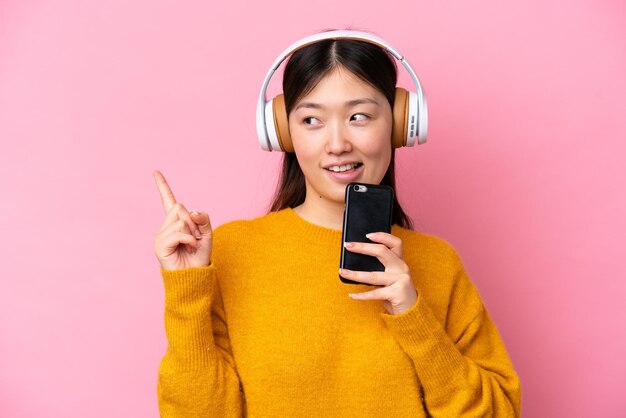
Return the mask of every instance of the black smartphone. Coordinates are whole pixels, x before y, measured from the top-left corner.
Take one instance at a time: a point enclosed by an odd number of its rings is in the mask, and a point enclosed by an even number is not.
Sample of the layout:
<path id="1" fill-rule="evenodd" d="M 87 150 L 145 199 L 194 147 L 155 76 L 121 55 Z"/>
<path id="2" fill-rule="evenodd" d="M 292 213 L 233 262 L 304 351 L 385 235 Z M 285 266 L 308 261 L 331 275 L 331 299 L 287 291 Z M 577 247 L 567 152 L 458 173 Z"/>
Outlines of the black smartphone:
<path id="1" fill-rule="evenodd" d="M 348 251 L 344 246 L 345 242 L 360 242 L 373 243 L 365 235 L 371 232 L 391 232 L 393 203 L 393 189 L 388 186 L 360 183 L 350 183 L 346 188 L 341 252 L 340 267 L 356 271 L 384 271 L 384 267 L 376 257 Z M 341 281 L 348 284 L 365 284 L 340 277 Z"/>

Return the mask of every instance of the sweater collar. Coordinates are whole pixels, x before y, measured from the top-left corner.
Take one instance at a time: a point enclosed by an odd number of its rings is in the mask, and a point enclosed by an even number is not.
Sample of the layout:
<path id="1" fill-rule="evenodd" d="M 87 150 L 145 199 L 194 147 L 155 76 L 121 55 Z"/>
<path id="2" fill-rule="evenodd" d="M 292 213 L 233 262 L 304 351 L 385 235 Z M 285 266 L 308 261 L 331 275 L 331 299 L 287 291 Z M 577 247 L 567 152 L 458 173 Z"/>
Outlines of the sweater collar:
<path id="1" fill-rule="evenodd" d="M 291 231 L 302 233 L 305 236 L 318 240 L 328 242 L 341 242 L 342 238 L 342 230 L 337 230 L 321 226 L 310 222 L 301 217 L 290 207 L 289 207 L 274 213 L 284 219 L 285 227 L 289 228 L 284 232 Z M 393 223 L 392 227 L 391 234 L 398 236 L 405 229 Z"/>
<path id="2" fill-rule="evenodd" d="M 299 216 L 292 208 L 288 207 L 277 212 L 277 215 L 284 217 L 285 225 L 288 228 L 285 232 L 290 230 L 296 232 L 302 233 L 304 235 L 316 240 L 325 241 L 341 242 L 342 236 L 342 230 L 337 230 L 321 226 L 310 222 Z"/>

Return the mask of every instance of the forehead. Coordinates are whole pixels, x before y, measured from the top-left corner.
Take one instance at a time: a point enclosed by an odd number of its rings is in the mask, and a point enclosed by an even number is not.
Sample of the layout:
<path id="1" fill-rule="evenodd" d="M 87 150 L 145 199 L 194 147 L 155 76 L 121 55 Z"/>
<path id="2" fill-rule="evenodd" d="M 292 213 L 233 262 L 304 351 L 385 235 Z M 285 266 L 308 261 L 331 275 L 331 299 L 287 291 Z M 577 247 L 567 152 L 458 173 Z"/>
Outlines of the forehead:
<path id="1" fill-rule="evenodd" d="M 378 101 L 384 99 L 384 95 L 370 84 L 357 76 L 357 75 L 342 67 L 339 67 L 332 70 L 321 78 L 320 80 L 310 92 L 298 100 L 298 103 L 303 101 L 326 102 L 341 102 L 365 98 L 373 99 Z"/>

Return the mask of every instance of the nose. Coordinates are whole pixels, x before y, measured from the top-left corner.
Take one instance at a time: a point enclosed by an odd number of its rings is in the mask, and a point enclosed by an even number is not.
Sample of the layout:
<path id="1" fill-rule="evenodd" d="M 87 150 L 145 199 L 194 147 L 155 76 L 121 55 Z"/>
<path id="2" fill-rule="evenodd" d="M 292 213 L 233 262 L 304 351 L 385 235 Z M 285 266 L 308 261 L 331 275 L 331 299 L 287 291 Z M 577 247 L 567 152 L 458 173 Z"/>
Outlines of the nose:
<path id="1" fill-rule="evenodd" d="M 340 123 L 332 123 L 334 124 L 329 124 L 326 138 L 325 151 L 330 154 L 335 154 L 339 155 L 345 152 L 350 152 L 352 149 L 351 140 L 350 140 L 348 131 L 345 126 Z"/>

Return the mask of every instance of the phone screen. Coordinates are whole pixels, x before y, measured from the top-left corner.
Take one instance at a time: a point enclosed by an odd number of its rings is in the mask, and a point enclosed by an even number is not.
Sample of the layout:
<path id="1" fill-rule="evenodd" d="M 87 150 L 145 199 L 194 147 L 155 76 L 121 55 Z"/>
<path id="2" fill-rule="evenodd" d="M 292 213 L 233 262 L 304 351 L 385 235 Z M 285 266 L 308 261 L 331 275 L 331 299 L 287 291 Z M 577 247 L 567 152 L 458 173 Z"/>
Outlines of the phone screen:
<path id="1" fill-rule="evenodd" d="M 344 242 L 372 242 L 365 235 L 371 232 L 391 232 L 393 201 L 393 191 L 390 186 L 385 186 L 362 183 L 350 183 L 346 188 L 340 267 L 356 271 L 384 271 L 384 267 L 376 257 L 350 252 L 344 246 Z M 346 279 L 340 276 L 341 282 L 352 284 L 365 284 Z"/>

